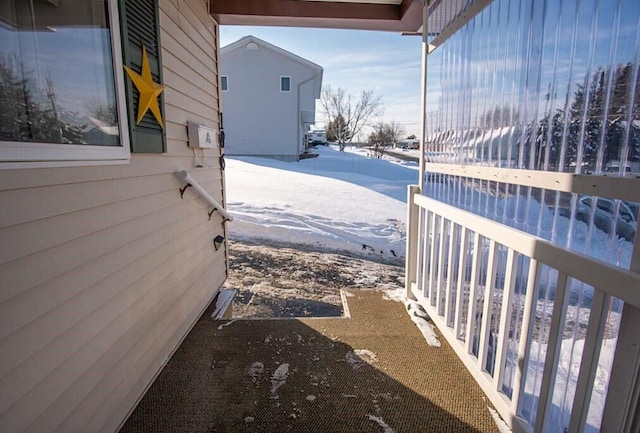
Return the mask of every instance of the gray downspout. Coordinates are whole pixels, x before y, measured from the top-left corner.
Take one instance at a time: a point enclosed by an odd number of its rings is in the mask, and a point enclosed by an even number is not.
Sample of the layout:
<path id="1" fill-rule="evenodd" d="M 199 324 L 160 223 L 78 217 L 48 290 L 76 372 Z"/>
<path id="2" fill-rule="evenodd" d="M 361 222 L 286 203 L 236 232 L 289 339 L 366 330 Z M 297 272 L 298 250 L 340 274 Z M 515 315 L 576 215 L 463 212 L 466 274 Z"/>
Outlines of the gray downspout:
<path id="1" fill-rule="evenodd" d="M 301 97 L 300 93 L 302 85 L 319 77 L 322 75 L 322 72 L 314 75 L 309 78 L 298 83 L 297 88 L 297 110 L 296 110 L 298 130 L 297 136 L 298 136 L 297 146 L 299 146 L 302 141 L 301 131 L 303 124 L 301 117 L 300 107 L 301 103 L 300 99 Z M 298 148 L 298 157 L 299 157 L 301 149 Z"/>

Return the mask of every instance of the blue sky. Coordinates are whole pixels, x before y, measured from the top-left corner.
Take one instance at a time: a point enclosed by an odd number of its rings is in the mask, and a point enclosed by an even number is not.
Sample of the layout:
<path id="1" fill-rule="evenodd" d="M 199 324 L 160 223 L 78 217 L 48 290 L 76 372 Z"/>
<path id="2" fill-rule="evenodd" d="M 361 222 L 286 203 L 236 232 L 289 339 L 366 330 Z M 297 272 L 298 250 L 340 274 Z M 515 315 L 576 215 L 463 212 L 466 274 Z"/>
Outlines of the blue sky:
<path id="1" fill-rule="evenodd" d="M 234 42 L 244 36 L 252 35 L 318 64 L 324 68 L 323 86 L 340 87 L 355 95 L 364 89 L 372 89 L 382 97 L 384 112 L 379 120 L 390 121 L 395 120 L 403 126 L 407 134 L 419 134 L 420 105 L 421 38 L 414 36 L 403 36 L 398 33 L 345 30 L 270 27 L 220 26 L 220 47 Z"/>

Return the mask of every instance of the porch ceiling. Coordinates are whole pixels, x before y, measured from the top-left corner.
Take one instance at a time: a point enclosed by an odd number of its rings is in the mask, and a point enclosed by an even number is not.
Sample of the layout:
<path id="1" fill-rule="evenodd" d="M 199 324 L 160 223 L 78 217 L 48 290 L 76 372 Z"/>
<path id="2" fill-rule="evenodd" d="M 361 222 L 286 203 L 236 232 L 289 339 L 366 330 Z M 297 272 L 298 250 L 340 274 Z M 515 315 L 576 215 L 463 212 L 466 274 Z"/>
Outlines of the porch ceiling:
<path id="1" fill-rule="evenodd" d="M 412 32 L 418 31 L 422 25 L 422 0 L 342 0 L 338 1 L 326 0 L 246 0 L 242 1 L 226 0 L 210 0 L 210 13 L 221 25 L 248 25 L 330 28 Z"/>

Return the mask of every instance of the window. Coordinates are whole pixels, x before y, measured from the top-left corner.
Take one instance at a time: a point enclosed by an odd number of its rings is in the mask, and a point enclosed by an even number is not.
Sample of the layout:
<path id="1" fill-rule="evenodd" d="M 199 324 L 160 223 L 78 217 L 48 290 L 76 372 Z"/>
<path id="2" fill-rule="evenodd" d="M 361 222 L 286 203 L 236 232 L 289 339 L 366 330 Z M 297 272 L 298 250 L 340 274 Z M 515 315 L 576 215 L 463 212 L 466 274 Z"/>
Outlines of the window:
<path id="1" fill-rule="evenodd" d="M 624 221 L 630 223 L 635 223 L 635 218 L 632 213 L 630 209 L 625 203 L 621 203 L 621 205 L 619 211 L 620 218 Z"/>
<path id="2" fill-rule="evenodd" d="M 280 88 L 281 92 L 290 92 L 291 90 L 291 77 L 287 76 L 281 76 L 280 79 Z"/>
<path id="3" fill-rule="evenodd" d="M 226 92 L 227 90 L 228 92 L 228 76 L 221 76 L 221 90 Z"/>
<path id="4" fill-rule="evenodd" d="M 30 162 L 36 165 L 48 165 L 44 161 L 59 161 L 124 160 L 130 156 L 125 112 L 124 83 L 120 53 L 120 38 L 116 0 L 70 1 L 44 0 L 29 2 L 18 0 L 8 0 L 0 10 L 0 87 L 0 161 Z"/>
<path id="5" fill-rule="evenodd" d="M 607 199 L 599 198 L 596 204 L 597 208 L 610 214 L 613 214 L 614 207 L 612 201 Z"/>

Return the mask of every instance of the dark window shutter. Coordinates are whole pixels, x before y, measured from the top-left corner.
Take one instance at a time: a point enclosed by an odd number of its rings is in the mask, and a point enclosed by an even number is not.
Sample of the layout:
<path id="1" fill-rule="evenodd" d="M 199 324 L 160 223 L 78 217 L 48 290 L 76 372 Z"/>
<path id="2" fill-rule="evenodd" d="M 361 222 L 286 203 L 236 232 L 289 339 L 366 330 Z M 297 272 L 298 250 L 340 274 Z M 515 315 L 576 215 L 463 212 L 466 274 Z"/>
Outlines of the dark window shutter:
<path id="1" fill-rule="evenodd" d="M 151 73 L 155 82 L 163 84 L 162 77 L 158 13 L 158 0 L 120 0 L 120 6 L 123 60 L 124 64 L 139 73 L 141 72 L 142 56 L 142 45 L 146 47 Z M 136 123 L 139 92 L 125 73 L 125 84 L 131 147 L 132 153 L 166 153 L 166 137 L 165 132 L 149 110 L 138 125 Z M 163 120 L 166 124 L 164 113 L 164 97 L 161 93 L 159 102 Z"/>

